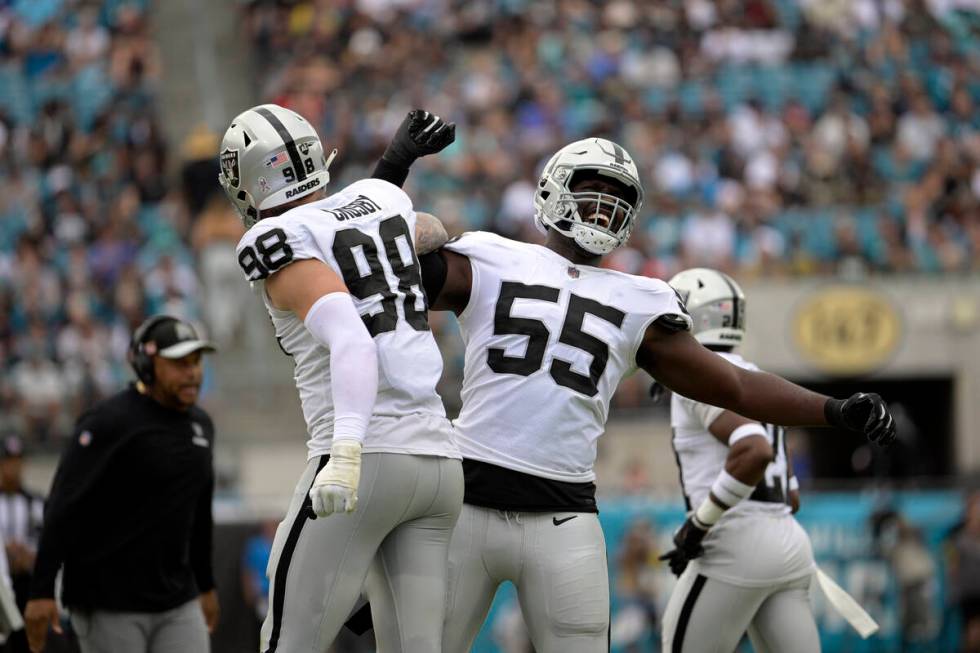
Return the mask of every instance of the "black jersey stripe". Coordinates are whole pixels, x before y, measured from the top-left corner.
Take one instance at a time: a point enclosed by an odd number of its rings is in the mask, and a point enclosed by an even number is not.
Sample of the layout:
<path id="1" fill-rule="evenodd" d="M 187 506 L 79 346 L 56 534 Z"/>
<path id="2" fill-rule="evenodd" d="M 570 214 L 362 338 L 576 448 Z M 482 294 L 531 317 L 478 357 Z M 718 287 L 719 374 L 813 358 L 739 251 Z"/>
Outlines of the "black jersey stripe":
<path id="1" fill-rule="evenodd" d="M 282 122 L 269 110 L 263 107 L 253 109 L 272 125 L 283 140 L 295 172 L 297 181 L 303 181 L 308 177 L 302 159 L 295 142 L 291 134 Z"/>
<path id="2" fill-rule="evenodd" d="M 684 481 L 683 468 L 679 454 L 675 445 L 676 429 L 672 429 L 671 442 L 671 448 L 673 452 L 677 466 L 680 484 L 685 504 L 686 511 L 689 512 L 693 509 L 688 493 L 687 493 Z"/>
<path id="3" fill-rule="evenodd" d="M 705 576 L 698 574 L 686 598 L 679 615 L 678 621 L 673 638 L 671 653 L 683 653 L 683 644 L 687 628 L 696 602 L 707 580 Z"/>
<path id="4" fill-rule="evenodd" d="M 268 647 L 264 653 L 275 653 L 277 648 L 282 626 L 286 589 L 286 581 L 288 574 L 289 566 L 304 525 L 312 513 L 312 502 L 309 496 L 309 492 L 312 488 L 313 480 L 311 480 L 304 502 L 295 516 L 275 570 L 272 589 L 272 628 Z M 323 455 L 319 460 L 316 472 L 320 472 L 329 460 L 329 455 Z"/>

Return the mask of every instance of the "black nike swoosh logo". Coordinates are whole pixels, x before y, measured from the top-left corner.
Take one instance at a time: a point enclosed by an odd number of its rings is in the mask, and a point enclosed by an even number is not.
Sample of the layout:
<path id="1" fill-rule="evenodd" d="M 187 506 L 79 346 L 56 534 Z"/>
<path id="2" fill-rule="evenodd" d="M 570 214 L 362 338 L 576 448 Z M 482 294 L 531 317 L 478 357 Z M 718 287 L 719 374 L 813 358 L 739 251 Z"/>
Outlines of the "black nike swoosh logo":
<path id="1" fill-rule="evenodd" d="M 567 517 L 559 520 L 557 517 L 553 517 L 553 523 L 555 526 L 559 526 L 564 523 L 576 518 L 579 515 L 572 515 L 574 516 Z"/>

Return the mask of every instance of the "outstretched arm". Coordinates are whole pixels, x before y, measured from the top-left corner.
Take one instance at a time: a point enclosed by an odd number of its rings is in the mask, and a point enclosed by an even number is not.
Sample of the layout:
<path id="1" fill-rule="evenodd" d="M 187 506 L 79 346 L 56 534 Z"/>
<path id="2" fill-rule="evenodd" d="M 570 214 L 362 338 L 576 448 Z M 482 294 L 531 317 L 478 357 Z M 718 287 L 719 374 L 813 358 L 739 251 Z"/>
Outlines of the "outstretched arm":
<path id="1" fill-rule="evenodd" d="M 821 426 L 827 424 L 823 409 L 829 397 L 808 390 L 769 373 L 751 371 L 736 366 L 704 347 L 688 331 L 670 331 L 655 323 L 648 328 L 637 355 L 638 365 L 671 390 L 693 400 L 721 407 L 755 420 L 789 426 Z"/>
<path id="2" fill-rule="evenodd" d="M 894 438 L 895 432 L 894 423 L 879 395 L 859 393 L 846 400 L 837 400 L 804 388 L 772 374 L 740 368 L 702 346 L 689 332 L 668 329 L 654 322 L 647 330 L 637 355 L 637 364 L 664 385 L 685 397 L 727 409 L 754 420 L 786 426 L 832 426 L 864 433 L 871 440 L 887 446 Z"/>
<path id="3" fill-rule="evenodd" d="M 439 152 L 455 140 L 455 123 L 447 123 L 438 116 L 426 111 L 417 109 L 410 112 L 403 121 L 372 174 L 373 178 L 381 179 L 400 187 L 405 183 L 411 166 L 417 158 Z"/>

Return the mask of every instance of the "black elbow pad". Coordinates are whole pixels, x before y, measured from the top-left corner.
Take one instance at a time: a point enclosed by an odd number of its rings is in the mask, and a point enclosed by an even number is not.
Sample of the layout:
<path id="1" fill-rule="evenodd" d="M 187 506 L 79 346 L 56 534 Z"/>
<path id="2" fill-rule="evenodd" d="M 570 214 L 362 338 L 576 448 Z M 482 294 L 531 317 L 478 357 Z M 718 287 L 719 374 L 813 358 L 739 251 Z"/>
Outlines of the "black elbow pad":
<path id="1" fill-rule="evenodd" d="M 444 286 L 447 275 L 447 264 L 443 253 L 441 249 L 420 256 L 419 259 L 422 275 L 422 281 L 423 287 L 427 300 L 427 305 L 430 306 L 435 303 Z"/>
<path id="2" fill-rule="evenodd" d="M 687 331 L 691 329 L 689 318 L 676 314 L 665 313 L 657 318 L 654 322 L 662 328 L 670 332 Z"/>

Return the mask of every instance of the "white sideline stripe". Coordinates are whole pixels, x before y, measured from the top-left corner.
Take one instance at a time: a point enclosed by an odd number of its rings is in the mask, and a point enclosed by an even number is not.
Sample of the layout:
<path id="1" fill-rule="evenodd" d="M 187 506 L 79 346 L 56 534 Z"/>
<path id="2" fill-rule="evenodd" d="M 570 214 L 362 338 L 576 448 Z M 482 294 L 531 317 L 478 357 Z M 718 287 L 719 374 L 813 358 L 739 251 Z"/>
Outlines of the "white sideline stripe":
<path id="1" fill-rule="evenodd" d="M 874 620 L 855 600 L 821 569 L 818 567 L 815 574 L 822 591 L 836 611 L 854 628 L 864 640 L 879 630 L 879 626 Z"/>

